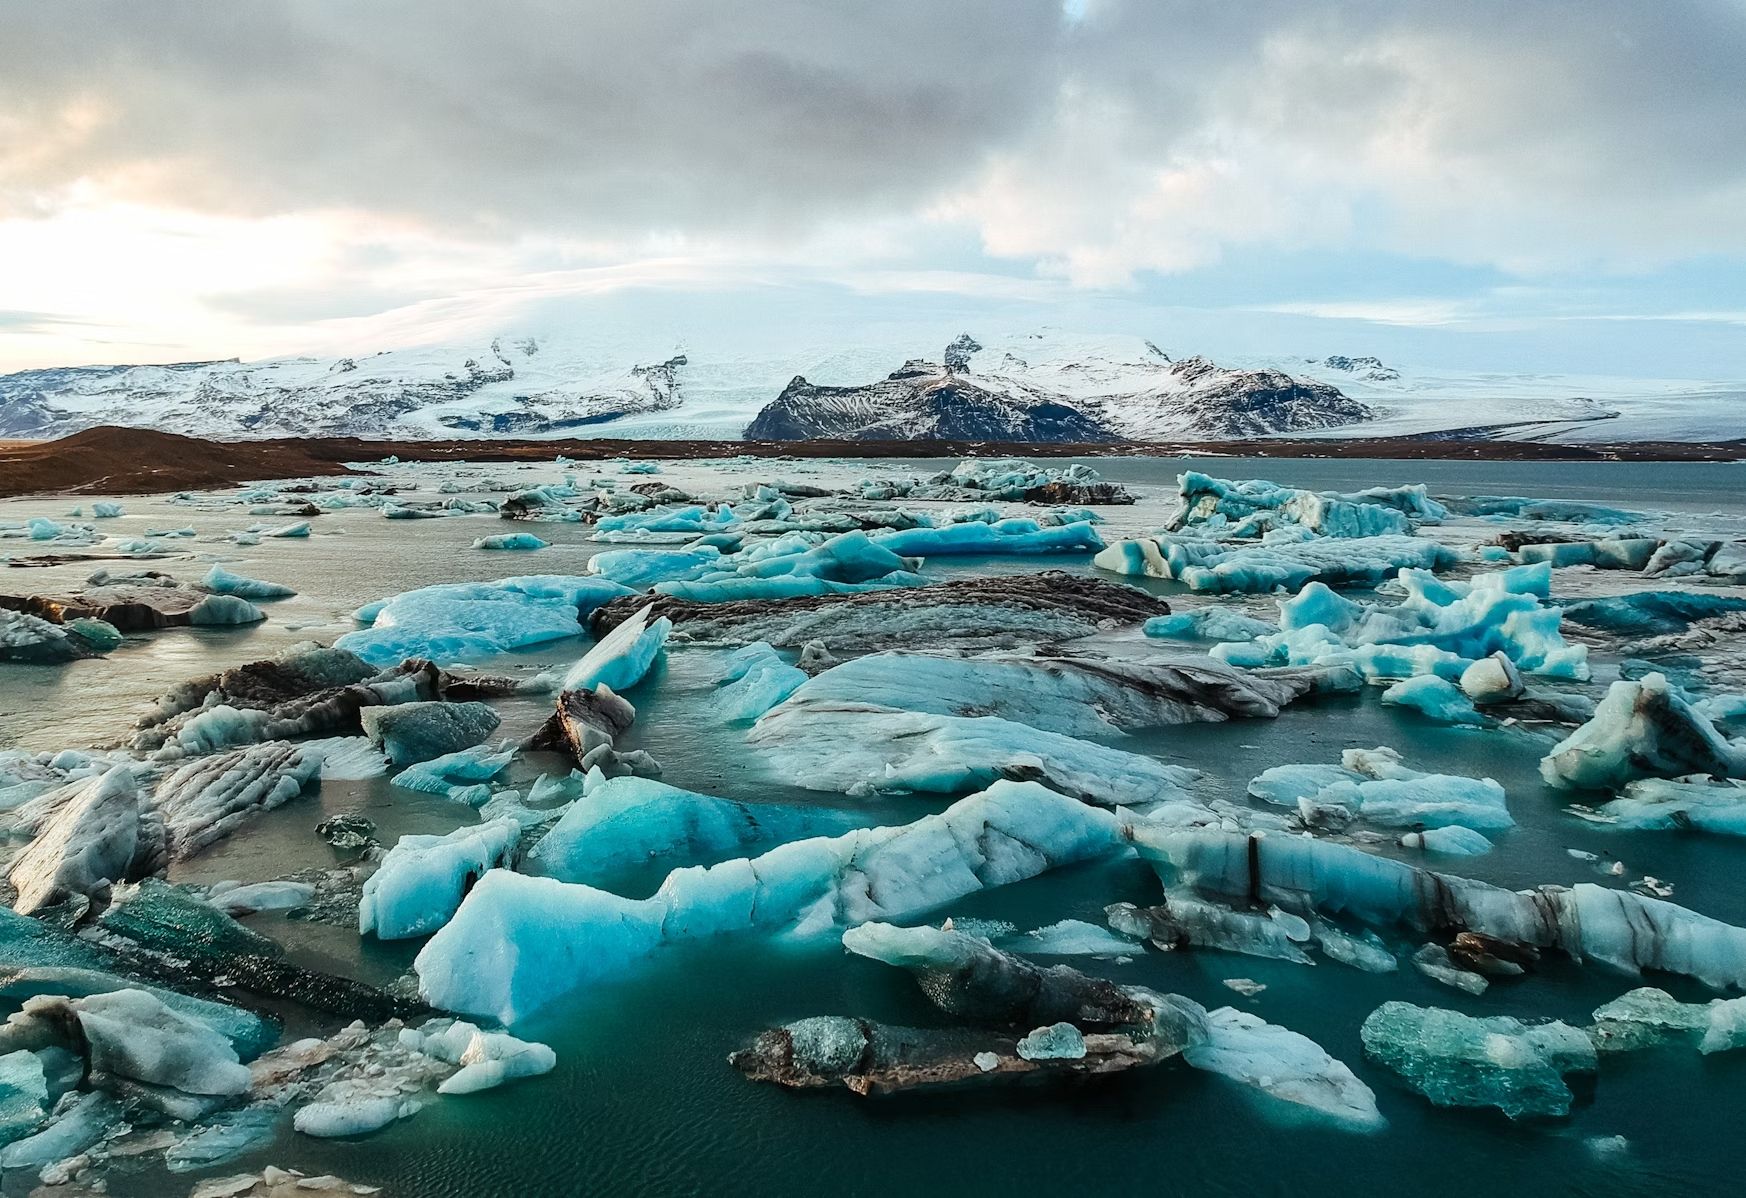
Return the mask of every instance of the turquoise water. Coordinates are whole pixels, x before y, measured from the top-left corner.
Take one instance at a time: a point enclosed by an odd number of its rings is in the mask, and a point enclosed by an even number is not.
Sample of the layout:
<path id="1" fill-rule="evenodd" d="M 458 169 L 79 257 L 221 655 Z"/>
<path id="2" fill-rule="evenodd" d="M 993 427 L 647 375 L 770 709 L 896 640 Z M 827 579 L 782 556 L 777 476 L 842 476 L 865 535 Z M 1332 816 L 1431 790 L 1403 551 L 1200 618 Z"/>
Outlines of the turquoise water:
<path id="1" fill-rule="evenodd" d="M 763 1028 L 811 1014 L 853 1014 L 904 1025 L 942 1022 L 907 975 L 831 948 L 782 951 L 750 938 L 671 950 L 630 980 L 556 1003 L 516 1030 L 557 1050 L 555 1072 L 480 1095 L 436 1100 L 413 1118 L 360 1141 L 322 1142 L 286 1131 L 274 1145 L 211 1171 L 224 1175 L 271 1163 L 381 1185 L 399 1198 L 665 1194 L 751 1195 L 1072 1193 L 1323 1196 L 1366 1190 L 1464 1196 L 1476 1190 L 1617 1197 L 1734 1192 L 1746 1163 L 1746 1052 L 1708 1058 L 1673 1049 L 1610 1059 L 1569 1121 L 1514 1127 L 1500 1116 L 1434 1109 L 1363 1060 L 1357 1027 L 1385 999 L 1577 1022 L 1640 980 L 1558 961 L 1475 999 L 1406 971 L 1375 977 L 1328 963 L 1308 967 L 1224 954 L 1146 952 L 1128 964 L 1073 959 L 1084 971 L 1251 1011 L 1313 1038 L 1375 1089 L 1389 1129 L 1362 1137 L 1287 1118 L 1235 1084 L 1173 1064 L 1097 1084 L 858 1099 L 846 1091 L 794 1093 L 746 1082 L 724 1059 Z M 343 631 L 356 604 L 420 584 L 581 569 L 593 547 L 575 525 L 540 528 L 558 547 L 535 555 L 474 553 L 465 546 L 500 525 L 486 517 L 402 524 L 357 511 L 319 520 L 346 533 L 239 550 L 200 541 L 194 553 L 236 553 L 233 569 L 300 588 L 256 630 L 169 631 L 135 639 L 108 660 L 0 674 L 0 744 L 55 749 L 119 737 L 141 704 L 173 681 Z M 1491 854 L 1449 868 L 1509 886 L 1660 877 L 1676 884 L 1675 901 L 1731 922 L 1746 923 L 1746 844 L 1696 836 L 1616 832 L 1572 818 L 1535 769 L 1549 741 L 1524 732 L 1452 731 L 1380 705 L 1374 692 L 1288 710 L 1280 719 L 1164 729 L 1127 739 L 1123 746 L 1207 771 L 1202 797 L 1239 798 L 1248 779 L 1275 763 L 1336 761 L 1342 747 L 1395 746 L 1420 770 L 1493 776 L 1505 785 L 1518 823 Z M 1428 480 L 1434 492 L 1530 494 L 1649 506 L 1727 522 L 1746 518 L 1741 466 L 1220 460 L 1192 462 L 1216 474 L 1340 488 Z M 640 711 L 629 745 L 651 750 L 674 785 L 753 801 L 832 803 L 874 822 L 905 822 L 950 800 L 825 797 L 771 781 L 734 729 L 713 717 L 707 700 L 718 651 L 677 647 L 660 672 L 630 694 Z M 186 881 L 268 877 L 332 860 L 310 829 L 328 812 L 363 806 L 385 833 L 445 831 L 471 819 L 463 808 L 375 783 L 330 783 L 178 870 Z M 1006 919 L 1025 929 L 1071 917 L 1099 922 L 1106 903 L 1156 901 L 1157 880 L 1136 862 L 1075 867 L 970 899 L 941 914 Z M 385 982 L 406 968 L 418 945 L 362 943 L 352 931 L 263 916 L 251 920 L 308 963 Z M 1113 535 L 1155 526 L 1180 460 L 1112 459 L 1095 465 L 1143 493 L 1139 508 L 1111 511 Z M 204 533 L 244 526 L 246 518 L 129 500 L 129 521 L 193 523 Z M 1089 570 L 1085 556 L 928 563 L 936 576 L 1050 566 Z M 114 1179 L 113 1194 L 185 1195 L 192 1182 L 145 1166 Z M 530 671 L 580 656 L 580 640 L 493 661 L 490 668 Z M 74 582 L 88 566 L 0 574 L 8 589 Z M 521 735 L 544 717 L 544 703 L 507 702 L 503 735 Z M 1566 851 L 1575 847 L 1626 861 L 1627 877 L 1608 880 Z M 65 511 L 65 500 L 0 503 L 0 520 Z M 1630 1142 L 1622 1155 L 1599 1154 L 1586 1141 L 1620 1134 Z M 1712 997 L 1703 987 L 1650 979 L 1688 1001 Z M 1268 986 L 1245 1000 L 1221 983 L 1242 976 Z M 559 764 L 536 756 L 514 766 L 519 781 Z M 205 572 L 205 560 L 154 563 L 183 577 Z M 673 480 L 704 478 L 703 468 L 669 467 Z M 25 1179 L 5 1178 L 4 1193 L 26 1193 Z M 888 473 L 922 472 L 926 464 L 900 463 Z"/>

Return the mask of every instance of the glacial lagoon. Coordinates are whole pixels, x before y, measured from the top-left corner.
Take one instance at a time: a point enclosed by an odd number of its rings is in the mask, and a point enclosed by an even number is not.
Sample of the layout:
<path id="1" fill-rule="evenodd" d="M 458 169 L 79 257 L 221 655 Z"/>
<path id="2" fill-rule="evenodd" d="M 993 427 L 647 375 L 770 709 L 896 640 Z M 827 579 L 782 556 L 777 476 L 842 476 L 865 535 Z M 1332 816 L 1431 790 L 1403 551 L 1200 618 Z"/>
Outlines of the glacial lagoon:
<path id="1" fill-rule="evenodd" d="M 1476 996 L 1415 968 L 1414 952 L 1442 935 L 1378 929 L 1399 967 L 1383 974 L 1346 967 L 1300 939 L 1310 964 L 1195 945 L 1165 952 L 1137 940 L 1121 956 L 1035 956 L 1123 986 L 1247 1013 L 1308 1038 L 1373 1094 L 1378 1127 L 1354 1131 L 1310 1104 L 1177 1059 L 1111 1076 L 1061 1076 L 862 1097 L 841 1086 L 797 1090 L 751 1081 L 726 1061 L 767 1029 L 824 1014 L 907 1028 L 954 1028 L 964 1023 L 928 1001 L 908 972 L 842 949 L 840 929 L 799 938 L 755 930 L 677 939 L 537 1005 L 510 1030 L 555 1052 L 556 1068 L 474 1095 L 419 1094 L 417 1112 L 366 1135 L 325 1140 L 293 1130 L 291 1102 L 254 1146 L 201 1170 L 171 1174 L 152 1150 L 95 1163 L 111 1194 L 182 1195 L 198 1180 L 277 1165 L 381 1187 L 393 1195 L 998 1193 L 1022 1186 L 1110 1192 L 1334 1194 L 1371 1186 L 1463 1195 L 1498 1178 L 1551 1194 L 1661 1195 L 1728 1189 L 1746 1161 L 1737 1128 L 1746 1104 L 1746 1051 L 1701 1054 L 1685 1041 L 1598 1056 L 1598 1070 L 1569 1078 L 1574 1104 L 1568 1116 L 1509 1120 L 1494 1109 L 1437 1107 L 1368 1054 L 1359 1028 L 1384 1002 L 1589 1027 L 1596 1009 L 1643 985 L 1695 1004 L 1738 993 L 1663 971 L 1644 975 L 1546 950 L 1519 976 L 1497 976 Z M 0 555 L 93 558 L 3 570 L 6 594 L 76 592 L 93 571 L 157 570 L 196 583 L 214 567 L 293 588 L 294 597 L 258 600 L 265 622 L 133 632 L 112 652 L 57 664 L 0 663 L 0 750 L 39 755 L 118 744 L 157 698 L 186 680 L 356 633 L 358 608 L 421 587 L 532 575 L 584 576 L 600 552 L 668 549 L 734 526 L 716 510 L 675 544 L 598 540 L 600 525 L 559 517 L 586 495 L 658 481 L 701 503 L 755 507 L 746 486 L 780 481 L 840 494 L 788 501 L 790 511 L 920 512 L 936 523 L 992 505 L 1003 515 L 1038 518 L 1050 509 L 1010 499 L 867 498 L 861 481 L 926 477 L 956 462 L 661 461 L 658 474 L 623 473 L 618 464 L 367 464 L 357 475 L 395 488 L 389 502 L 414 511 L 458 499 L 483 506 L 570 475 L 576 486 L 513 524 L 492 510 L 424 519 L 384 519 L 381 502 L 322 510 L 305 536 L 229 539 L 241 529 L 284 529 L 302 504 L 339 494 L 328 479 L 311 491 L 122 498 L 124 516 L 91 519 L 94 495 L 0 501 Z M 1582 816 L 1614 795 L 1549 785 L 1540 763 L 1583 719 L 1512 718 L 1507 706 L 1483 706 L 1484 726 L 1452 724 L 1381 697 L 1391 678 L 1299 696 L 1270 718 L 1167 724 L 1076 737 L 1202 774 L 1185 787 L 1210 827 L 1316 839 L 1513 890 L 1552 884 L 1653 895 L 1730 925 L 1746 925 L 1739 838 L 1700 831 L 1633 830 Z M 1438 577 L 1457 586 L 1523 565 L 1495 542 L 1507 532 L 1564 544 L 1625 538 L 1732 545 L 1746 538 L 1746 476 L 1738 464 L 1423 462 L 1111 458 L 1084 463 L 1137 502 L 1094 506 L 1096 537 L 1109 547 L 1157 533 L 1178 506 L 1180 472 L 1343 494 L 1422 483 L 1450 515 L 1409 521 L 1409 534 L 1452 550 Z M 914 823 L 981 789 L 851 794 L 803 787 L 724 709 L 719 677 L 734 647 L 689 643 L 682 619 L 645 675 L 624 690 L 636 713 L 612 750 L 652 757 L 664 784 L 810 820 L 753 845 L 691 845 L 613 876 L 616 893 L 642 900 L 675 868 L 756 855 L 784 839 Z M 1492 851 L 1463 857 L 1402 847 L 1418 823 L 1322 825 L 1247 796 L 1251 781 L 1276 766 L 1339 766 L 1342 752 L 1386 746 L 1421 774 L 1495 779 L 1512 824 L 1484 830 Z M 335 814 L 362 812 L 385 849 L 404 836 L 443 836 L 481 819 L 466 803 L 397 786 L 384 776 L 322 782 L 166 869 L 186 891 L 336 868 L 340 857 L 313 829 Z M 1025 932 L 1073 919 L 1104 928 L 1111 903 L 1159 904 L 1161 876 L 1149 861 L 1114 850 L 961 896 L 896 923 L 963 929 L 1023 955 Z M 1644 637 L 1564 619 L 1560 643 L 1585 650 L 1586 669 L 1524 670 L 1528 689 L 1591 701 L 1658 664 L 1696 701 L 1746 689 L 1737 638 L 1668 648 L 1644 666 Z M 1193 589 L 1182 581 L 1100 570 L 1083 549 L 1017 554 L 918 555 L 926 583 L 1053 570 L 1137 587 L 1181 613 L 1211 608 L 1275 624 L 1299 584 L 1278 593 Z M 404 994 L 424 939 L 360 936 L 355 919 L 297 911 L 243 915 L 244 925 L 281 943 L 293 964 Z M 533 737 L 553 710 L 553 684 L 590 651 L 591 638 L 570 636 L 456 662 L 524 685 L 488 700 L 501 720 L 491 743 Z M 1746 597 L 1746 580 L 1704 568 L 1727 554 L 1708 550 L 1660 572 L 1567 565 L 1550 570 L 1547 603 L 1656 591 Z M 1116 662 L 1207 652 L 1213 640 L 1150 637 L 1133 621 L 1095 633 L 1085 651 Z M 556 751 L 528 749 L 486 784 L 499 793 L 567 774 L 573 762 Z M 330 1035 L 346 1020 L 296 1004 L 253 1001 L 285 1022 L 284 1040 Z M 1504 495 L 1595 507 L 1528 519 L 1519 506 L 1463 516 L 1458 499 Z M 1388 609 L 1402 601 L 1401 583 L 1381 579 L 1338 587 L 1348 598 Z M 544 549 L 474 549 L 481 537 L 532 533 Z M 499 993 L 501 978 L 461 978 L 442 993 Z M 888 640 L 833 655 L 912 648 L 898 624 Z M 4 1193 L 30 1193 L 35 1170 L 7 1170 Z M 61 524 L 61 538 L 29 539 L 33 518 Z M 1717 736 L 1741 732 L 1718 701 Z M 746 534 L 740 552 L 778 533 Z M 1517 636 L 1501 651 L 1533 653 Z"/>

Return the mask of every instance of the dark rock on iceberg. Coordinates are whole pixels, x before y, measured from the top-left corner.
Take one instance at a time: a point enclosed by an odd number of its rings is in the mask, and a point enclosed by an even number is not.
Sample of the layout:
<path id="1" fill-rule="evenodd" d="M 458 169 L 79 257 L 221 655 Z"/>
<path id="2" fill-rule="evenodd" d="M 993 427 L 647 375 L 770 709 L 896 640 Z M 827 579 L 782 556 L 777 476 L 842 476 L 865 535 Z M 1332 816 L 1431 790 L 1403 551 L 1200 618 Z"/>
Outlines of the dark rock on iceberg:
<path id="1" fill-rule="evenodd" d="M 1167 603 L 1137 588 L 1079 574 L 1053 570 L 1034 573 L 977 577 L 915 587 L 850 594 L 704 603 L 656 594 L 652 601 L 652 616 L 667 616 L 692 642 L 742 644 L 762 640 L 779 647 L 799 647 L 819 639 L 836 652 L 856 652 L 898 644 L 909 646 L 1009 647 L 1036 642 L 1073 639 L 1110 628 L 1131 626 L 1171 611 Z M 641 594 L 613 600 L 597 610 L 593 618 L 595 634 L 604 634 L 651 602 Z"/>

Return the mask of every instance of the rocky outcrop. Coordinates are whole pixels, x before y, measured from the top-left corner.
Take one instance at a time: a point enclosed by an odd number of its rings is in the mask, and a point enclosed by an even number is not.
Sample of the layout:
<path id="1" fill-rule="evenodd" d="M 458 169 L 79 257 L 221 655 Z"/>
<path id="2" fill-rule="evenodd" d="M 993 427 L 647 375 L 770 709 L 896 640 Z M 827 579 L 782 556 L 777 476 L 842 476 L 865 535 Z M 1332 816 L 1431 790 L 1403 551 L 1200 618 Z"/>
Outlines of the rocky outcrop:
<path id="1" fill-rule="evenodd" d="M 1084 575 L 1053 571 L 968 578 L 924 586 L 839 595 L 712 603 L 695 602 L 664 595 L 652 596 L 652 615 L 666 617 L 693 642 L 737 644 L 762 640 L 781 647 L 801 647 L 817 639 L 837 652 L 857 652 L 900 644 L 906 647 L 999 647 L 1076 638 L 1112 628 L 1131 626 L 1170 611 L 1167 603 L 1137 588 Z M 603 634 L 651 602 L 650 596 L 638 595 L 617 599 L 596 610 L 593 630 Z"/>
<path id="2" fill-rule="evenodd" d="M 915 358 L 882 380 L 861 386 L 826 387 L 797 376 L 749 425 L 744 436 L 753 440 L 984 440 L 1055 442 L 1108 442 L 1173 438 L 1228 439 L 1335 427 L 1373 418 L 1372 410 L 1328 384 L 1297 378 L 1273 369 L 1228 369 L 1199 356 L 1173 361 L 1154 347 L 1135 361 L 1104 360 L 1088 350 L 1084 359 L 1034 364 L 1009 352 L 979 370 L 975 357 L 984 348 L 966 333 L 947 346 L 941 363 Z"/>

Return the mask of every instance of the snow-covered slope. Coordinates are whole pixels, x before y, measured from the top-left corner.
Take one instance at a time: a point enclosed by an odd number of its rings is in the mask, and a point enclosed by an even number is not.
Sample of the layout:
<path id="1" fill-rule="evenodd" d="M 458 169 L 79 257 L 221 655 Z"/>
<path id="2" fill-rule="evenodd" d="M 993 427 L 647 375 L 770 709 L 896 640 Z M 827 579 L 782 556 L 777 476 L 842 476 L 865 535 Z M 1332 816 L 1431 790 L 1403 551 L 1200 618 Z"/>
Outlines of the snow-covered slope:
<path id="1" fill-rule="evenodd" d="M 752 422 L 745 435 L 755 439 L 994 439 L 1014 441 L 1066 441 L 1236 438 L 1339 427 L 1372 417 L 1369 409 L 1328 384 L 1296 378 L 1273 368 L 1231 369 L 1197 356 L 1175 361 L 1153 343 L 1136 338 L 1066 338 L 1037 335 L 983 344 L 966 333 L 948 345 L 938 362 L 914 359 L 882 380 L 848 387 L 818 385 L 799 375 Z"/>
<path id="2" fill-rule="evenodd" d="M 1053 330 L 1001 337 L 924 338 L 914 330 L 869 331 L 822 346 L 793 341 L 746 346 L 725 335 L 710 344 L 651 334 L 634 343 L 576 332 L 576 321 L 551 321 L 540 331 L 353 356 L 45 369 L 0 376 L 0 437 L 53 437 L 97 424 L 133 425 L 218 439 L 326 435 L 404 438 L 608 436 L 633 438 L 734 438 L 745 432 L 772 438 L 1075 440 L 1191 440 L 1278 435 L 1335 437 L 1431 435 L 1483 429 L 1480 435 L 1568 440 L 1723 439 L 1744 436 L 1742 384 L 1420 370 L 1360 354 L 1212 361 L 1128 335 L 1084 335 Z"/>

